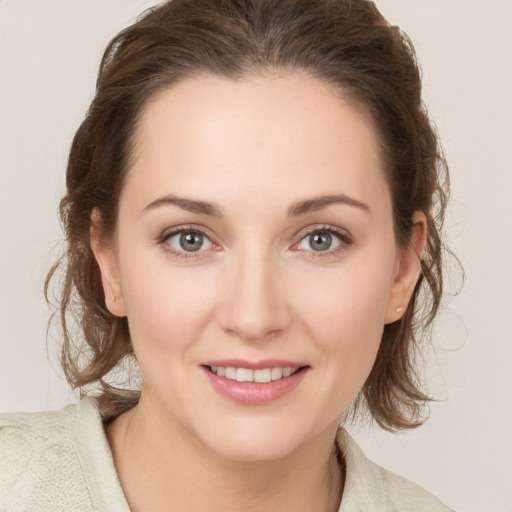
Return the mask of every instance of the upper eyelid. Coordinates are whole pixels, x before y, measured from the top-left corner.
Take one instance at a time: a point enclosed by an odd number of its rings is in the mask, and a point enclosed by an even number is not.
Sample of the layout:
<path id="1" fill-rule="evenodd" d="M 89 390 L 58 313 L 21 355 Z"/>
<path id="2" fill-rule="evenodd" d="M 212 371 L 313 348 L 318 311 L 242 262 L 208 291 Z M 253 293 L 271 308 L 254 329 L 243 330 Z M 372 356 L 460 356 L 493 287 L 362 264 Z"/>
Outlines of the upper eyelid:
<path id="1" fill-rule="evenodd" d="M 188 231 L 193 232 L 197 232 L 205 236 L 211 240 L 212 236 L 208 233 L 207 229 L 200 226 L 192 225 L 184 225 L 182 226 L 178 226 L 164 230 L 158 238 L 159 241 L 163 241 L 176 234 Z"/>
<path id="2" fill-rule="evenodd" d="M 348 230 L 341 228 L 329 225 L 322 225 L 320 226 L 308 227 L 303 229 L 297 233 L 296 237 L 300 240 L 312 233 L 325 231 L 336 234 L 342 238 L 349 239 L 351 242 L 353 238 L 351 234 Z"/>

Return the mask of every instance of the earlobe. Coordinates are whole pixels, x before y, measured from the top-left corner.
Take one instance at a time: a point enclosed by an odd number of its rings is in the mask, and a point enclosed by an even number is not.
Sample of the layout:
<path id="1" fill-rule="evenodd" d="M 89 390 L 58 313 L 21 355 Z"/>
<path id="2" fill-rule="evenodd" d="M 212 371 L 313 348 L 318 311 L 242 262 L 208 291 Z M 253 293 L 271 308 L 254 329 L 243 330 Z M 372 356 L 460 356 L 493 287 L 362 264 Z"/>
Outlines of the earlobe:
<path id="1" fill-rule="evenodd" d="M 91 248 L 100 270 L 105 299 L 105 303 L 110 312 L 116 316 L 122 317 L 126 316 L 121 284 L 118 267 L 117 259 L 114 248 L 110 240 L 106 240 L 102 233 L 101 220 L 101 213 L 95 208 L 91 214 L 90 240 Z"/>
<path id="2" fill-rule="evenodd" d="M 400 257 L 397 270 L 388 300 L 387 309 L 385 320 L 386 324 L 392 323 L 398 320 L 403 316 L 412 295 L 420 274 L 421 268 L 421 260 L 426 240 L 427 228 L 426 217 L 422 211 L 418 211 L 413 214 L 412 221 L 411 236 L 409 245 L 401 251 Z"/>

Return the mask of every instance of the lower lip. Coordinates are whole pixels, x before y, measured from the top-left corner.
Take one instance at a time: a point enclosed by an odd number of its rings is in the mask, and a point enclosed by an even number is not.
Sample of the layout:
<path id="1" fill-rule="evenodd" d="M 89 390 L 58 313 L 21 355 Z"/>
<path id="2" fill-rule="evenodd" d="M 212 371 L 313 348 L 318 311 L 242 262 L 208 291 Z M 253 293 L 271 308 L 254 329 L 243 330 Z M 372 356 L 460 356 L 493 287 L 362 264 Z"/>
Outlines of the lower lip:
<path id="1" fill-rule="evenodd" d="M 236 403 L 244 405 L 262 405 L 270 403 L 279 399 L 294 390 L 300 383 L 306 374 L 307 368 L 303 368 L 292 375 L 288 377 L 266 383 L 240 382 L 222 377 L 215 374 L 204 366 L 203 369 L 215 390 L 220 394 Z"/>

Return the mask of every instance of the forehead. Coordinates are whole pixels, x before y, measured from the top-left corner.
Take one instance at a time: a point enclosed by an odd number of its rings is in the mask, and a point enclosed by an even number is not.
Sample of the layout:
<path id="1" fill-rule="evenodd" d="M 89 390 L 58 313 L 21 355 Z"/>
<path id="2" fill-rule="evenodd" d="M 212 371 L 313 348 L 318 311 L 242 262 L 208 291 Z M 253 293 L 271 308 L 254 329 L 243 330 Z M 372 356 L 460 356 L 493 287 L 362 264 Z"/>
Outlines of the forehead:
<path id="1" fill-rule="evenodd" d="M 233 190 L 243 199 L 245 193 L 280 201 L 293 200 L 295 195 L 341 193 L 365 197 L 388 195 L 374 127 L 366 114 L 346 101 L 340 92 L 330 85 L 302 73 L 290 73 L 278 75 L 251 76 L 238 81 L 208 76 L 188 79 L 162 91 L 147 104 L 136 127 L 133 165 L 129 172 L 127 186 L 135 195 L 134 199 L 146 204 L 161 194 L 193 195 L 233 203 Z"/>

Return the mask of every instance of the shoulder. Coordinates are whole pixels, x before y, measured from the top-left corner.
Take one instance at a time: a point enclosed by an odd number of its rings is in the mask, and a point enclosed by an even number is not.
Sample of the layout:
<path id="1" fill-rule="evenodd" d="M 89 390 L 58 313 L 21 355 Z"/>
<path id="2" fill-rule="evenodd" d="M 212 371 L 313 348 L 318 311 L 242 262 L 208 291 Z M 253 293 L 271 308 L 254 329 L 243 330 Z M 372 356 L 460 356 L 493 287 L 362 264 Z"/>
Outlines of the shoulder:
<path id="1" fill-rule="evenodd" d="M 77 405 L 70 405 L 57 412 L 25 413 L 0 414 L 0 451 L 2 455 L 0 462 L 0 510 L 44 510 L 43 506 L 52 507 L 58 503 L 52 501 L 48 489 L 55 489 L 54 493 L 65 491 L 65 487 L 72 487 L 81 503 L 85 503 L 89 501 L 72 440 L 72 425 L 78 409 Z"/>
<path id="2" fill-rule="evenodd" d="M 414 483 L 370 461 L 355 442 L 344 429 L 340 429 L 337 436 L 337 440 L 344 457 L 347 466 L 345 486 L 342 502 L 339 512 L 350 512 L 362 509 L 369 512 L 450 512 L 454 512 L 426 490 Z"/>
<path id="3" fill-rule="evenodd" d="M 67 427 L 72 420 L 73 415 L 76 413 L 77 405 L 69 405 L 59 411 L 53 411 L 29 413 L 4 413 L 0 414 L 0 438 L 3 443 L 12 440 L 27 442 L 47 441 L 53 439 L 57 439 L 62 440 L 62 434 L 66 433 Z"/>
<path id="4" fill-rule="evenodd" d="M 0 510 L 7 510 L 15 512 L 23 510 L 40 511 L 46 510 L 87 511 L 95 510 L 94 479 L 97 465 L 110 466 L 114 473 L 113 464 L 103 429 L 102 422 L 93 399 L 88 398 L 75 405 L 69 405 L 59 411 L 34 413 L 16 413 L 0 414 L 0 454 Z"/>

